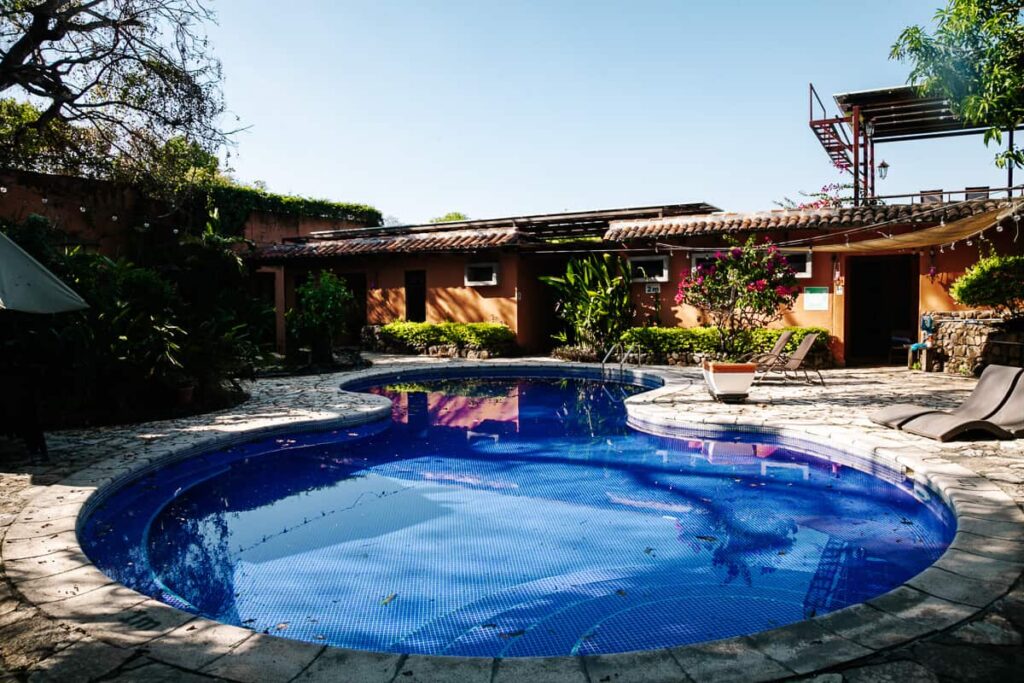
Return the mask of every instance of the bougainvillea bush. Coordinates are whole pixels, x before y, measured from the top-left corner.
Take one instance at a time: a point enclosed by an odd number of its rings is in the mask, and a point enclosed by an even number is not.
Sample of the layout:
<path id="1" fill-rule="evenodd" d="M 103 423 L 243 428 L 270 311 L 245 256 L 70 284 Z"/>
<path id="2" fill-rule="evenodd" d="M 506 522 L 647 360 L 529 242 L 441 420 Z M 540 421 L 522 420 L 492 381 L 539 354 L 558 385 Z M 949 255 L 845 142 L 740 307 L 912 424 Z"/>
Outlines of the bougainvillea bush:
<path id="1" fill-rule="evenodd" d="M 718 329 L 719 351 L 727 359 L 736 359 L 744 341 L 754 329 L 762 328 L 781 317 L 784 311 L 792 307 L 798 296 L 795 272 L 777 247 L 767 241 L 760 243 L 752 235 L 744 245 L 734 241 L 730 248 L 715 253 L 712 258 L 702 261 L 692 272 L 684 274 L 679 284 L 675 300 L 677 304 L 688 304 L 704 311 L 714 328 Z"/>

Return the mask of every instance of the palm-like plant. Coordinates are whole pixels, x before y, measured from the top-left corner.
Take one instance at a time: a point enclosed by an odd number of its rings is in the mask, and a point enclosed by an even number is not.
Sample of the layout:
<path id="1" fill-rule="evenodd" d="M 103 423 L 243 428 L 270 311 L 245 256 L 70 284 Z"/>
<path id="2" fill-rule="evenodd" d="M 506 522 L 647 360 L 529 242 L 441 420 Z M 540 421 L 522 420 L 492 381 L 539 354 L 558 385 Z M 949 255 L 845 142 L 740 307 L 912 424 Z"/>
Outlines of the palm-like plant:
<path id="1" fill-rule="evenodd" d="M 564 276 L 541 276 L 541 281 L 555 288 L 560 294 L 556 309 L 557 314 L 567 324 L 568 330 L 560 332 L 555 339 L 564 343 L 572 343 L 595 352 L 618 340 L 633 321 L 634 308 L 630 295 L 628 266 L 622 258 L 607 253 L 571 260 L 568 264 Z"/>

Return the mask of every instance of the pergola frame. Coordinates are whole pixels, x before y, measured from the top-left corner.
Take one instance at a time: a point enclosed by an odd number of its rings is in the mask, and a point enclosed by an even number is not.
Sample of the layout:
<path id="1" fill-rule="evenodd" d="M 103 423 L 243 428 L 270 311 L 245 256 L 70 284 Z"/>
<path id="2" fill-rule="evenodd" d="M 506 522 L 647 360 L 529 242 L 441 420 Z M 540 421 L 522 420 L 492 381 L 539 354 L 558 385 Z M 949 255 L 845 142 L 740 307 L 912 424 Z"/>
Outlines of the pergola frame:
<path id="1" fill-rule="evenodd" d="M 853 203 L 859 206 L 863 200 L 876 197 L 875 144 L 983 134 L 990 125 L 968 126 L 953 113 L 946 99 L 924 96 L 915 86 L 900 86 L 835 94 L 833 98 L 841 114 L 830 116 L 813 85 L 809 83 L 809 125 L 836 166 L 853 174 Z M 1008 149 L 1014 149 L 1014 131 L 1024 129 L 1022 125 L 1008 130 Z M 1006 187 L 1013 187 L 1013 165 L 1008 164 Z"/>

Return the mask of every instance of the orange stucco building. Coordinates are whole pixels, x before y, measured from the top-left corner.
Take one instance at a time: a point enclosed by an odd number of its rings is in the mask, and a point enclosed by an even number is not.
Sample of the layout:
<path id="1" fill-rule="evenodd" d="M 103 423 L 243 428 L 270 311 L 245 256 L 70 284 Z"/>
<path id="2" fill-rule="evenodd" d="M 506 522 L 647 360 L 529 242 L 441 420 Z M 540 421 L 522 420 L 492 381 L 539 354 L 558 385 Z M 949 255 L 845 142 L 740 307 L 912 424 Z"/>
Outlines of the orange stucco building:
<path id="1" fill-rule="evenodd" d="M 888 361 L 894 336 L 917 339 L 920 316 L 925 312 L 957 310 L 948 287 L 978 256 L 983 239 L 1003 253 L 1022 250 L 1023 243 L 1005 212 L 1011 203 L 993 198 L 943 203 L 923 203 L 728 214 L 703 203 L 399 227 L 324 232 L 266 247 L 257 256 L 260 270 L 274 277 L 280 341 L 284 339 L 283 311 L 294 305 L 294 287 L 309 272 L 327 268 L 347 278 L 365 307 L 365 323 L 380 324 L 396 320 L 501 322 L 511 327 L 523 352 L 540 352 L 552 347 L 551 336 L 558 328 L 552 291 L 537 280 L 540 275 L 562 273 L 568 260 L 595 252 L 616 252 L 631 261 L 638 324 L 693 326 L 705 323 L 701 310 L 674 304 L 676 283 L 701 257 L 755 233 L 782 246 L 798 273 L 801 293 L 793 309 L 785 313 L 779 325 L 816 326 L 830 330 L 834 355 L 839 363 Z M 970 220 L 979 228 L 964 240 L 909 248 L 880 239 L 882 225 L 886 236 L 913 235 L 928 242 L 931 229 Z M 870 250 L 844 253 L 847 243 L 869 244 Z M 1002 231 L 995 225 L 1002 215 Z"/>

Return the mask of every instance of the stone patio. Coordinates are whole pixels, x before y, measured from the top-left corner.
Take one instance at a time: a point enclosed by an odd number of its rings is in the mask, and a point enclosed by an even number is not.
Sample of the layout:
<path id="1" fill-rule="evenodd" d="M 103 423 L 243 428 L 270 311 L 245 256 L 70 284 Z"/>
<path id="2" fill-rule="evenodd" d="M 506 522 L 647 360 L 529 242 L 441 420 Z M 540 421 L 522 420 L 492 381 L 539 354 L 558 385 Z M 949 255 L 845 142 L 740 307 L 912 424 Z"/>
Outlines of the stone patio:
<path id="1" fill-rule="evenodd" d="M 184 614 L 104 579 L 80 552 L 74 530 L 79 511 L 94 491 L 132 472 L 230 440 L 243 440 L 275 430 L 335 426 L 387 416 L 390 406 L 380 397 L 338 391 L 339 384 L 352 376 L 439 366 L 422 358 L 376 357 L 374 369 L 358 373 L 261 380 L 249 386 L 253 398 L 232 410 L 167 422 L 49 434 L 50 462 L 36 462 L 13 443 L 0 440 L 0 680 L 46 681 L 339 680 L 363 681 L 478 680 L 597 681 L 811 679 L 825 681 L 885 681 L 1020 680 L 1024 666 L 1024 591 L 1019 580 L 1024 553 L 1024 442 L 958 442 L 942 444 L 878 427 L 865 417 L 880 406 L 897 402 L 925 402 L 946 408 L 955 405 L 968 395 L 974 380 L 891 369 L 832 370 L 826 373 L 827 386 L 768 384 L 758 387 L 747 404 L 725 406 L 709 401 L 694 369 L 658 367 L 643 370 L 666 380 L 666 386 L 631 398 L 627 403 L 634 423 L 653 431 L 686 425 L 712 431 L 722 427 L 768 431 L 871 455 L 911 472 L 953 503 L 961 526 L 952 548 L 936 565 L 896 590 L 859 606 L 763 634 L 659 652 L 591 657 L 492 661 L 361 653 L 276 638 Z M 497 367 L 525 361 L 445 361 L 445 367 Z M 536 358 L 535 363 L 571 370 L 582 367 Z"/>

